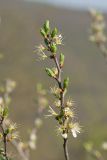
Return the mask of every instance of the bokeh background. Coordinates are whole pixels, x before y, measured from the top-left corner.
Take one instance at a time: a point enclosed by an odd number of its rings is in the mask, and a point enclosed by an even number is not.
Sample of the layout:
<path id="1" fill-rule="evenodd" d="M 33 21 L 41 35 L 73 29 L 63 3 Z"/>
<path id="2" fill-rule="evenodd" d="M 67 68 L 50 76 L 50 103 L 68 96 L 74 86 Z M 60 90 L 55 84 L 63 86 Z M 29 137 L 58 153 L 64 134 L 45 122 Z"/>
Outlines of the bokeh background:
<path id="1" fill-rule="evenodd" d="M 64 75 L 70 75 L 70 84 L 69 93 L 76 102 L 76 107 L 75 111 L 82 126 L 82 132 L 77 139 L 70 137 L 69 142 L 69 150 L 71 159 L 76 160 L 76 159 L 83 160 L 87 160 L 87 154 L 83 146 L 84 143 L 91 140 L 98 148 L 103 141 L 107 141 L 107 65 L 103 57 L 95 46 L 89 42 L 89 33 L 91 18 L 88 12 L 88 9 L 93 7 L 105 12 L 105 20 L 107 24 L 107 18 L 106 14 L 107 8 L 107 0 L 96 0 L 94 1 L 90 0 L 86 1 L 80 0 L 65 0 L 50 1 L 48 0 L 40 1 L 8 0 L 0 0 L 0 48 L 0 52 L 5 56 L 0 62 L 0 80 L 11 78 L 17 82 L 16 90 L 12 96 L 13 98 L 10 110 L 10 117 L 20 125 L 19 129 L 22 139 L 25 140 L 28 138 L 28 130 L 32 128 L 34 119 L 35 119 L 37 107 L 34 100 L 37 96 L 36 91 L 36 84 L 39 82 L 43 83 L 45 88 L 49 87 L 53 84 L 45 73 L 44 66 L 48 66 L 48 62 L 43 63 L 37 61 L 37 58 L 33 52 L 35 44 L 37 46 L 41 41 L 41 37 L 39 31 L 40 28 L 46 19 L 50 20 L 52 26 L 57 26 L 64 37 L 64 44 L 61 49 L 66 56 Z M 56 135 L 55 127 L 56 123 L 53 119 L 47 119 L 43 117 L 43 125 L 38 134 L 37 148 L 35 152 L 32 152 L 32 159 L 41 160 L 64 160 L 63 156 L 62 139 Z"/>

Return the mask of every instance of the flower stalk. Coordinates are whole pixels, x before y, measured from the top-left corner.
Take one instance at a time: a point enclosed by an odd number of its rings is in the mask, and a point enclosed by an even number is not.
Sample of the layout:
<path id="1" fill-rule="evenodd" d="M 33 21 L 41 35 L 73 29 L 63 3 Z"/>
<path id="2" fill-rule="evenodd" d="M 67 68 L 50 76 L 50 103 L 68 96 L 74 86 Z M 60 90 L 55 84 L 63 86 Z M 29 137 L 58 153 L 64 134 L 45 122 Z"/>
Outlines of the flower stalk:
<path id="1" fill-rule="evenodd" d="M 53 106 L 57 108 L 58 112 L 54 111 L 53 107 L 50 107 L 49 113 L 51 114 L 47 116 L 53 116 L 57 122 L 58 126 L 58 133 L 60 133 L 63 139 L 63 145 L 65 160 L 69 160 L 68 147 L 67 148 L 68 137 L 68 133 L 71 132 L 74 137 L 77 137 L 77 133 L 80 133 L 80 129 L 79 124 L 74 122 L 74 115 L 72 107 L 73 107 L 72 99 L 70 100 L 66 100 L 65 97 L 68 87 L 69 83 L 69 77 L 66 77 L 63 81 L 62 76 L 62 71 L 64 64 L 65 57 L 63 53 L 60 53 L 58 56 L 58 46 L 62 44 L 62 35 L 58 33 L 58 29 L 57 28 L 51 29 L 48 19 L 44 24 L 40 31 L 44 41 L 44 45 L 40 45 L 42 46 L 39 51 L 39 56 L 43 55 L 42 56 L 41 59 L 44 60 L 44 53 L 46 55 L 45 58 L 45 59 L 48 58 L 52 61 L 54 62 L 54 68 L 46 68 L 45 70 L 49 77 L 53 78 L 56 82 L 57 84 L 58 85 L 53 88 L 51 88 L 51 92 L 55 97 L 56 100 Z M 37 55 L 38 53 L 38 48 L 40 47 L 37 47 Z M 43 49 L 40 53 L 40 51 L 43 47 Z"/>

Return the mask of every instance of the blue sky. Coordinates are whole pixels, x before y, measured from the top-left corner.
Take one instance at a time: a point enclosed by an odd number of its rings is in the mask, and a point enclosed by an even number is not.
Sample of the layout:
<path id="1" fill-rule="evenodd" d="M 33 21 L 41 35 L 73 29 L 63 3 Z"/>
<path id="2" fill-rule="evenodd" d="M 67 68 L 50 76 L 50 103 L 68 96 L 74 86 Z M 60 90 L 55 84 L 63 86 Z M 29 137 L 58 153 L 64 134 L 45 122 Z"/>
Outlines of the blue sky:
<path id="1" fill-rule="evenodd" d="M 97 8 L 98 9 L 107 11 L 107 0 L 26 0 L 29 1 L 35 1 L 49 3 L 56 5 L 59 5 L 65 7 L 69 7 L 82 8 L 86 9 L 91 8 Z"/>

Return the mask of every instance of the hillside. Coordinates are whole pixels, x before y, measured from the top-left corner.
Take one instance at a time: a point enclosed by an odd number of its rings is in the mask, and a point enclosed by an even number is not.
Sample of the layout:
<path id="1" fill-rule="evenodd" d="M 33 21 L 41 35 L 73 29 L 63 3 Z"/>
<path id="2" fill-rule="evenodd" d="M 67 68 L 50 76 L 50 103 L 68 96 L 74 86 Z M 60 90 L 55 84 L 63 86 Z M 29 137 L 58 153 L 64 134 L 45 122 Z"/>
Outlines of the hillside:
<path id="1" fill-rule="evenodd" d="M 57 26 L 64 35 L 64 46 L 62 46 L 62 51 L 66 54 L 65 71 L 65 75 L 70 75 L 71 82 L 69 91 L 76 102 L 76 111 L 79 116 L 79 120 L 83 126 L 83 132 L 77 140 L 71 139 L 71 143 L 69 144 L 72 157 L 72 159 L 76 160 L 78 157 L 82 160 L 85 155 L 83 147 L 83 142 L 88 139 L 93 140 L 98 145 L 102 139 L 107 139 L 107 134 L 106 136 L 105 130 L 107 130 L 106 124 L 107 120 L 107 97 L 107 66 L 103 57 L 95 46 L 88 41 L 89 28 L 90 22 L 90 18 L 88 13 L 84 12 L 78 12 L 73 10 L 61 9 L 50 6 L 40 4 L 36 3 L 24 2 L 17 0 L 0 0 L 0 15 L 1 19 L 0 30 L 0 52 L 3 53 L 4 57 L 0 62 L 0 80 L 7 78 L 11 78 L 17 81 L 17 87 L 13 95 L 13 100 L 11 108 L 11 115 L 16 122 L 22 126 L 19 129 L 22 133 L 23 136 L 27 128 L 32 126 L 32 122 L 35 116 L 36 112 L 36 106 L 33 100 L 36 95 L 35 87 L 37 82 L 42 82 L 46 88 L 51 82 L 45 74 L 44 69 L 42 63 L 37 61 L 37 57 L 33 54 L 34 46 L 39 44 L 41 42 L 41 38 L 39 34 L 39 29 L 45 20 L 49 19 L 53 26 Z M 53 160 L 63 160 L 63 152 L 61 148 L 59 143 L 62 143 L 56 135 L 53 120 L 49 123 L 48 119 L 44 119 L 44 125 L 42 129 L 39 134 L 38 141 L 38 147 L 36 152 L 32 156 L 36 155 L 36 159 Z M 48 62 L 46 62 L 44 66 L 48 66 Z M 107 16 L 106 19 L 107 22 Z"/>

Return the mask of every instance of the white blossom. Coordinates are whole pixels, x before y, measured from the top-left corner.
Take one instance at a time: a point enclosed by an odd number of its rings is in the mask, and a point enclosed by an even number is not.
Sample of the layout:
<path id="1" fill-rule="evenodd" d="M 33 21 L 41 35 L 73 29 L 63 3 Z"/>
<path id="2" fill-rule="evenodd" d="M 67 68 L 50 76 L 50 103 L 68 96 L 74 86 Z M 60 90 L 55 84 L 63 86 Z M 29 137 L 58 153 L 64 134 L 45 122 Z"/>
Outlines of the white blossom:
<path id="1" fill-rule="evenodd" d="M 107 142 L 103 142 L 102 147 L 104 150 L 107 150 Z"/>
<path id="2" fill-rule="evenodd" d="M 73 128 L 71 130 L 73 137 L 76 138 L 78 133 L 80 133 L 80 129 L 81 131 L 79 124 L 78 123 L 74 123 L 73 126 Z"/>

